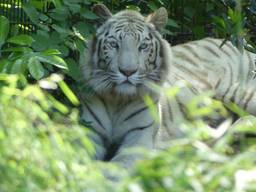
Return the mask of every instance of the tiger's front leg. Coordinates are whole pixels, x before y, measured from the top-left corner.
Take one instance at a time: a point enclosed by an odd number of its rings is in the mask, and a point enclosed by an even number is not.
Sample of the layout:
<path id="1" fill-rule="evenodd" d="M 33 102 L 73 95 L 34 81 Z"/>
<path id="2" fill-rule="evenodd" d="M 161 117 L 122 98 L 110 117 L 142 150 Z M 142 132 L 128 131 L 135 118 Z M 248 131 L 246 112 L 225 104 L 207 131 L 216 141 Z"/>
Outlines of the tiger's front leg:
<path id="1" fill-rule="evenodd" d="M 87 126 L 90 130 L 89 134 L 88 135 L 94 145 L 95 150 L 94 159 L 99 160 L 103 160 L 106 158 L 107 152 L 108 144 L 111 139 L 112 125 L 112 123 L 103 100 L 98 97 L 95 94 L 95 96 L 87 98 L 83 98 L 82 107 L 82 114 L 81 119 Z"/>
<path id="2" fill-rule="evenodd" d="M 144 103 L 143 99 L 135 99 L 137 100 L 130 101 L 120 107 L 122 109 L 118 111 L 115 119 L 113 119 L 113 133 L 112 137 L 113 141 L 117 143 L 118 147 L 110 160 L 113 162 L 115 162 L 124 167 L 128 167 L 132 166 L 135 161 L 142 158 L 143 155 L 139 153 L 136 149 L 141 148 L 152 149 L 154 146 L 154 136 L 159 126 L 159 122 L 155 119 L 153 117 L 148 106 Z M 158 104 L 158 99 L 154 98 L 153 100 L 156 106 Z"/>
<path id="3" fill-rule="evenodd" d="M 132 167 L 132 166 L 136 160 L 142 159 L 144 155 L 140 153 L 138 149 L 144 148 L 149 149 L 153 149 L 154 145 L 154 134 L 159 126 L 154 122 L 150 124 L 144 127 L 132 130 L 127 132 L 122 141 L 119 148 L 114 156 L 111 160 L 113 162 L 117 163 L 123 167 L 127 168 Z"/>

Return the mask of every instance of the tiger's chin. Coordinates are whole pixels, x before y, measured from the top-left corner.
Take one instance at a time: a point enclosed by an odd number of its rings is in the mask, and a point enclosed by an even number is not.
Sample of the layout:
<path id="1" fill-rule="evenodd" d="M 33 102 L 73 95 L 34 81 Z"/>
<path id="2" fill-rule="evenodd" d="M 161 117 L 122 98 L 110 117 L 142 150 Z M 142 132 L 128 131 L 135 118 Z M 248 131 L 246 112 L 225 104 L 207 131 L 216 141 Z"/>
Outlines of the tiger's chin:
<path id="1" fill-rule="evenodd" d="M 116 85 L 114 89 L 114 90 L 117 95 L 124 96 L 136 96 L 138 93 L 138 88 L 134 85 L 130 83 L 121 83 L 123 84 Z"/>

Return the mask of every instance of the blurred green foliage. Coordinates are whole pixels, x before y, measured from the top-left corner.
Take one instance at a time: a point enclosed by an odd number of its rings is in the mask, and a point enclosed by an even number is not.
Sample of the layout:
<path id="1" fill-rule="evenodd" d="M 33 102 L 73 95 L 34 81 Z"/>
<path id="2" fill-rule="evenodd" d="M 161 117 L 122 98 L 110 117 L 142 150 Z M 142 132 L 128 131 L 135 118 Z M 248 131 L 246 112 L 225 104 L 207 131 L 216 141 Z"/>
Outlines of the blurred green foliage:
<path id="1" fill-rule="evenodd" d="M 256 129 L 256 118 L 251 118 L 240 126 L 224 130 L 220 129 L 212 130 L 204 126 L 200 130 L 196 124 L 187 125 L 190 126 L 187 139 L 173 139 L 168 145 L 170 149 L 160 152 L 148 152 L 148 159 L 139 161 L 134 170 L 130 170 L 130 175 L 121 174 L 124 170 L 105 163 L 100 163 L 91 159 L 94 149 L 88 137 L 89 131 L 78 123 L 78 113 L 77 109 L 65 110 L 65 106 L 44 90 L 56 88 L 61 80 L 59 76 L 53 75 L 33 85 L 28 85 L 23 89 L 18 88 L 18 76 L 0 74 L 0 188 L 0 192 L 29 191 L 101 191 L 105 192 L 114 191 L 120 192 L 177 191 L 256 191 L 256 169 L 255 165 L 256 157 L 256 146 L 253 140 L 245 140 L 237 147 L 232 146 L 240 135 L 255 133 Z M 119 178 L 119 182 L 111 182 L 103 177 L 102 170 L 105 175 L 114 175 Z"/>
<path id="2" fill-rule="evenodd" d="M 87 129 L 78 124 L 78 111 L 74 109 L 68 113 L 62 109 L 66 107 L 44 91 L 37 85 L 29 85 L 22 89 L 17 88 L 18 77 L 13 75 L 5 75 L 1 74 L 0 77 L 0 141 L 0 191 L 4 192 L 19 191 L 81 191 L 87 188 L 93 188 L 97 189 L 97 184 L 91 181 L 102 180 L 102 177 L 96 167 L 93 166 L 90 158 L 94 150 L 91 143 L 87 137 L 88 131 Z M 54 75 L 47 80 L 39 83 L 45 86 L 51 87 L 60 81 Z M 84 180 L 85 176 L 89 178 Z"/>
<path id="3" fill-rule="evenodd" d="M 251 137 L 256 131 L 255 117 L 245 122 L 240 126 L 236 126 L 231 130 L 227 129 L 228 123 L 216 130 L 209 129 L 200 121 L 191 123 L 187 122 L 182 125 L 188 136 L 186 139 L 176 139 L 170 142 L 168 150 L 160 152 L 148 152 L 148 159 L 139 162 L 129 175 L 122 174 L 122 179 L 118 182 L 111 182 L 102 176 L 102 172 L 106 175 L 119 175 L 123 171 L 106 163 L 100 163 L 91 160 L 94 150 L 88 136 L 90 132 L 79 123 L 79 110 L 66 106 L 71 104 L 75 106 L 79 105 L 79 101 L 67 85 L 55 72 L 62 74 L 73 89 L 81 79 L 80 69 L 78 63 L 84 61 L 83 54 L 86 50 L 86 41 L 91 38 L 95 30 L 95 25 L 97 17 L 89 8 L 95 3 L 104 3 L 115 13 L 125 8 L 138 10 L 147 15 L 162 5 L 168 10 L 169 18 L 167 26 L 163 33 L 166 39 L 175 44 L 208 36 L 213 36 L 230 40 L 239 48 L 244 47 L 255 53 L 256 31 L 255 27 L 256 19 L 256 0 L 237 1 L 233 0 L 152 0 L 148 1 L 140 0 L 113 1 L 83 0 L 31 0 L 22 4 L 22 8 L 29 17 L 36 30 L 28 34 L 23 34 L 20 26 L 11 24 L 6 17 L 0 15 L 0 191 L 104 191 L 127 191 L 131 192 L 156 191 L 195 191 L 199 192 L 210 191 L 234 191 L 238 192 L 247 191 L 256 191 L 256 155 L 255 137 Z M 203 116 L 210 111 L 217 109 L 222 109 L 221 104 L 206 95 L 195 99 L 201 100 L 205 99 L 210 105 L 200 109 L 196 108 L 196 100 L 188 106 L 188 110 L 193 115 Z M 174 89 L 167 94 L 171 97 L 179 90 Z M 148 105 L 152 104 L 150 98 L 145 98 Z M 152 108 L 152 114 L 156 109 Z"/>

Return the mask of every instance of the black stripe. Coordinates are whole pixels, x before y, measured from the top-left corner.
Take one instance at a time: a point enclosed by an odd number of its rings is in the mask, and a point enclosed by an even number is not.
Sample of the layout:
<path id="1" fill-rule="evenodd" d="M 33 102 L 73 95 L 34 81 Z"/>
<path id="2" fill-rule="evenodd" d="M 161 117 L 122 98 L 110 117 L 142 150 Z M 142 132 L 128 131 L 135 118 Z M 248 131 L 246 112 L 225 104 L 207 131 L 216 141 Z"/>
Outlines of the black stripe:
<path id="1" fill-rule="evenodd" d="M 170 121 L 174 121 L 173 114 L 171 108 L 172 108 L 171 105 L 170 101 L 167 100 L 167 103 L 169 115 L 170 117 L 169 116 L 170 120 Z M 175 99 L 177 98 L 173 98 L 171 99 Z"/>
<path id="2" fill-rule="evenodd" d="M 173 134 L 169 128 L 170 128 L 168 124 L 167 126 L 167 122 L 165 120 L 163 123 L 164 128 L 165 128 L 167 133 L 169 136 L 173 136 Z"/>
<path id="3" fill-rule="evenodd" d="M 231 54 L 227 52 L 224 48 L 225 47 L 221 48 L 220 45 L 218 45 L 215 41 L 210 39 L 206 39 L 206 40 L 214 45 L 218 48 L 223 51 L 224 54 L 225 52 L 225 56 L 226 55 L 232 60 L 235 62 L 233 59 L 232 54 L 230 55 Z M 230 78 L 231 76 L 230 81 L 230 86 L 233 81 L 233 72 L 232 65 L 228 62 L 227 64 L 230 70 Z M 230 48 L 230 49 L 234 51 L 234 47 L 231 48 L 231 47 L 227 42 L 223 45 L 225 45 Z M 235 51 L 235 54 L 239 53 Z M 212 51 L 214 52 L 213 49 Z M 219 57 L 218 55 L 217 57 Z"/>
<path id="4" fill-rule="evenodd" d="M 99 59 L 100 57 L 100 52 L 102 41 L 102 39 L 100 39 L 98 44 L 97 51 L 97 55 Z"/>
<path id="5" fill-rule="evenodd" d="M 249 74 L 252 73 L 253 70 L 255 70 L 255 66 L 256 62 L 255 64 L 254 62 L 251 58 L 249 52 L 250 51 L 246 51 L 246 54 L 249 61 L 249 64 L 247 76 L 248 77 L 253 76 Z"/>
<path id="6" fill-rule="evenodd" d="M 231 54 L 224 49 L 221 50 L 230 58 L 230 59 L 234 61 L 233 55 L 232 54 L 230 55 Z M 241 55 L 241 54 L 240 53 L 240 55 Z"/>
<path id="7" fill-rule="evenodd" d="M 94 52 L 95 54 L 97 42 L 97 37 L 95 36 L 94 35 L 91 46 L 92 48 L 91 50 L 93 55 Z"/>
<path id="8" fill-rule="evenodd" d="M 214 89 L 217 89 L 220 84 L 221 80 L 221 78 L 219 78 L 217 82 L 214 86 Z"/>
<path id="9" fill-rule="evenodd" d="M 221 49 L 220 45 L 221 47 L 221 42 L 219 45 L 216 41 L 216 39 L 206 38 L 205 41 L 207 41 L 215 45 L 217 46 L 215 47 L 219 47 L 217 48 Z M 226 43 L 225 42 L 225 44 L 226 44 Z"/>
<path id="10" fill-rule="evenodd" d="M 209 52 L 218 58 L 220 58 L 219 54 L 216 52 L 214 51 L 216 50 L 214 50 L 208 46 L 206 45 L 202 47 L 205 48 L 207 51 L 208 49 L 208 53 Z"/>
<path id="11" fill-rule="evenodd" d="M 158 43 L 159 42 L 155 41 L 155 57 L 153 62 L 154 66 L 154 69 L 156 69 L 157 65 L 156 66 L 156 62 L 158 54 L 158 49 L 159 51 L 158 47 Z"/>
<path id="12" fill-rule="evenodd" d="M 229 99 L 230 101 L 235 103 L 236 96 L 237 92 L 239 89 L 239 87 L 240 89 L 239 84 L 234 91 L 232 97 Z"/>
<path id="13" fill-rule="evenodd" d="M 151 127 L 155 122 L 156 121 L 152 121 L 151 123 L 145 126 L 137 127 L 133 128 L 126 132 L 126 134 L 122 137 L 124 138 L 130 133 L 134 131 L 143 130 Z"/>
<path id="14" fill-rule="evenodd" d="M 228 87 L 224 94 L 223 95 L 223 99 L 227 93 L 232 85 L 233 81 L 233 72 L 231 64 L 228 62 L 227 61 L 227 65 L 229 68 L 230 75 L 229 78 L 230 76 L 230 81 L 228 85 Z"/>
<path id="15" fill-rule="evenodd" d="M 117 29 L 118 31 L 123 29 L 124 26 L 126 26 L 122 23 L 121 25 L 118 25 L 114 28 L 116 32 Z"/>
<path id="16" fill-rule="evenodd" d="M 144 28 L 142 26 L 135 24 L 137 30 L 142 33 L 144 30 Z"/>
<path id="17" fill-rule="evenodd" d="M 203 73 L 199 71 L 192 71 L 185 67 L 176 63 L 176 66 L 177 64 L 179 68 L 182 72 L 187 73 L 188 76 L 193 76 L 195 80 L 196 78 L 197 80 L 198 81 L 205 84 L 208 88 L 211 88 L 212 86 L 208 81 L 201 77 L 205 77 L 207 76 Z M 201 76 L 197 74 L 198 73 L 202 74 L 201 75 Z"/>
<path id="18" fill-rule="evenodd" d="M 197 61 L 192 60 L 194 59 L 187 56 L 187 55 L 182 52 L 177 52 L 179 53 L 175 54 L 175 56 L 181 58 L 194 66 L 199 67 L 198 63 L 195 62 Z"/>
<path id="19" fill-rule="evenodd" d="M 192 46 L 188 44 L 184 44 L 183 47 L 196 58 L 200 60 L 198 61 L 201 62 L 207 63 L 211 62 L 211 60 L 206 58 L 201 57 L 203 56 L 198 55 L 198 54 Z M 193 64 L 198 67 L 198 62 L 197 64 L 194 60 L 193 63 Z M 209 70 L 212 70 L 212 68 L 209 69 L 209 68 L 206 64 L 205 67 L 207 67 Z M 179 56 L 183 57 L 180 53 Z M 188 61 L 190 60 L 184 59 Z M 185 55 L 184 53 L 183 55 Z"/>
<path id="20" fill-rule="evenodd" d="M 231 44 L 233 43 L 228 42 L 230 43 L 226 42 L 225 45 L 231 49 L 235 54 L 235 55 L 239 53 L 239 51 Z"/>
<path id="21" fill-rule="evenodd" d="M 90 113 L 97 122 L 100 126 L 101 124 L 101 126 L 105 131 L 106 129 L 100 120 L 90 107 L 85 103 L 84 103 Z"/>
<path id="22" fill-rule="evenodd" d="M 178 107 L 183 115 L 184 119 L 185 117 L 187 121 L 188 119 L 188 121 L 192 119 L 188 116 L 190 115 L 187 110 L 186 105 L 187 104 L 183 104 L 181 100 L 180 100 L 178 96 L 175 98 L 177 98 L 176 101 L 177 101 Z"/>
<path id="23" fill-rule="evenodd" d="M 194 47 L 189 46 L 191 45 L 185 44 L 183 47 L 188 50 L 189 50 L 190 53 L 195 57 L 199 59 L 201 59 L 201 57 L 197 54 L 199 53 L 195 52 L 196 51 L 192 48 Z"/>
<path id="24" fill-rule="evenodd" d="M 134 112 L 124 119 L 124 121 L 126 121 L 132 118 L 136 115 L 148 109 L 148 107 L 146 106 Z"/>
<path id="25" fill-rule="evenodd" d="M 254 96 L 254 92 L 252 91 L 250 91 L 249 97 L 247 99 L 244 105 L 244 107 L 245 111 L 248 107 L 249 100 L 250 102 L 253 96 Z"/>
<path id="26" fill-rule="evenodd" d="M 222 101 L 224 101 L 226 96 L 232 87 L 231 85 L 229 86 L 228 87 L 224 93 L 222 97 Z"/>

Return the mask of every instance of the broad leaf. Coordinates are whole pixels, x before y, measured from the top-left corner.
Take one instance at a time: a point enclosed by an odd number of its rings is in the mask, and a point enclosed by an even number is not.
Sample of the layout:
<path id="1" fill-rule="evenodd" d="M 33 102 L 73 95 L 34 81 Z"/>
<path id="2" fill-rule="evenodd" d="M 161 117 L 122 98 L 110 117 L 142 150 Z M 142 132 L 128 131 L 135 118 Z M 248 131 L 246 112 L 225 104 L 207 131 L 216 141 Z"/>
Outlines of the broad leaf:
<path id="1" fill-rule="evenodd" d="M 29 71 L 33 78 L 35 78 L 37 80 L 41 79 L 44 75 L 44 69 L 42 65 L 36 57 L 31 57 L 28 62 L 28 67 Z"/>
<path id="2" fill-rule="evenodd" d="M 18 35 L 13 37 L 12 37 L 7 40 L 7 42 L 16 44 L 21 45 L 26 45 L 31 46 L 31 44 L 32 44 L 34 40 L 31 36 L 27 35 Z"/>
<path id="3" fill-rule="evenodd" d="M 31 48 L 27 47 L 12 47 L 10 48 L 5 49 L 1 52 L 32 52 L 33 50 Z"/>
<path id="4" fill-rule="evenodd" d="M 170 26 L 175 28 L 179 28 L 179 26 L 176 21 L 172 19 L 168 19 L 167 27 L 168 26 Z"/>
<path id="5" fill-rule="evenodd" d="M 0 16 L 0 50 L 1 48 L 4 43 L 7 36 L 9 32 L 10 25 L 8 19 L 6 17 L 2 16 Z"/>
<path id="6" fill-rule="evenodd" d="M 85 19 L 93 19 L 91 20 L 95 19 L 98 19 L 99 17 L 91 11 L 87 9 L 83 8 L 85 9 L 82 9 L 81 14 Z"/>
<path id="7" fill-rule="evenodd" d="M 7 60 L 9 59 L 3 59 L 1 60 L 0 61 L 0 72 L 3 73 L 5 72 L 5 69 L 7 65 L 8 65 L 10 61 Z"/>
<path id="8" fill-rule="evenodd" d="M 17 59 L 12 66 L 11 71 L 11 73 L 17 74 L 22 73 L 24 72 L 26 64 L 25 66 L 25 60 L 23 59 Z"/>
<path id="9" fill-rule="evenodd" d="M 30 19 L 34 24 L 43 29 L 46 31 L 49 31 L 49 27 L 43 24 L 41 24 L 40 20 L 40 16 L 41 14 L 37 11 L 35 7 L 30 4 L 32 3 L 26 3 L 22 5 L 23 10 L 25 11 L 26 15 L 28 15 Z"/>
<path id="10" fill-rule="evenodd" d="M 58 83 L 59 86 L 63 92 L 72 103 L 72 104 L 77 105 L 79 104 L 79 101 L 76 96 L 64 81 L 63 80 L 59 82 Z"/>
<path id="11" fill-rule="evenodd" d="M 43 54 L 46 55 L 57 55 L 62 53 L 58 50 L 56 49 L 48 49 L 45 51 L 43 51 Z"/>
<path id="12" fill-rule="evenodd" d="M 37 11 L 35 7 L 34 7 L 29 3 L 25 3 L 27 4 L 23 4 L 22 7 L 25 12 L 29 17 L 31 21 L 35 24 L 38 24 L 39 22 L 39 15 L 40 15 L 38 11 Z"/>
<path id="13" fill-rule="evenodd" d="M 78 63 L 77 63 L 72 59 L 67 59 L 66 62 L 67 60 L 68 69 L 67 74 L 73 78 L 74 80 L 79 81 L 81 78 L 82 77 L 81 70 L 79 67 Z"/>
<path id="14" fill-rule="evenodd" d="M 63 69 L 67 69 L 67 65 L 65 61 L 60 57 L 55 55 L 49 55 L 37 54 L 37 56 L 36 56 L 39 61 L 51 64 L 59 68 Z"/>

